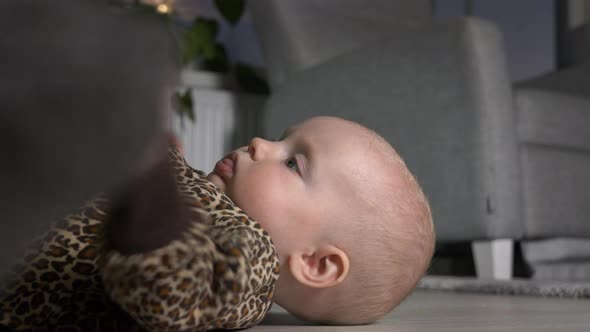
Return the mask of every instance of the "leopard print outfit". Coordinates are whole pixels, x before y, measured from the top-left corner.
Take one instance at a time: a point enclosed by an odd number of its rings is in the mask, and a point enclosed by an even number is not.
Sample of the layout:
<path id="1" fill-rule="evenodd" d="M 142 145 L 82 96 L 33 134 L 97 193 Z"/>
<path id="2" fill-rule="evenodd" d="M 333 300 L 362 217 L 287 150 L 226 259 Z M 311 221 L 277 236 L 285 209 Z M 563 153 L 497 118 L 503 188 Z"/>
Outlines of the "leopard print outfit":
<path id="1" fill-rule="evenodd" d="M 268 234 L 257 222 L 250 218 L 213 184 L 206 179 L 203 172 L 192 169 L 175 149 L 169 149 L 169 156 L 175 172 L 177 187 L 196 216 L 189 229 L 178 239 L 161 248 L 145 253 L 125 256 L 106 247 L 103 235 L 104 225 L 109 215 L 109 201 L 103 197 L 97 198 L 52 227 L 48 233 L 37 240 L 35 248 L 28 252 L 22 265 L 15 267 L 12 275 L 0 294 L 0 324 L 16 330 L 49 331 L 202 331 L 214 329 L 234 329 L 251 327 L 260 322 L 270 308 L 279 270 L 278 256 Z"/>

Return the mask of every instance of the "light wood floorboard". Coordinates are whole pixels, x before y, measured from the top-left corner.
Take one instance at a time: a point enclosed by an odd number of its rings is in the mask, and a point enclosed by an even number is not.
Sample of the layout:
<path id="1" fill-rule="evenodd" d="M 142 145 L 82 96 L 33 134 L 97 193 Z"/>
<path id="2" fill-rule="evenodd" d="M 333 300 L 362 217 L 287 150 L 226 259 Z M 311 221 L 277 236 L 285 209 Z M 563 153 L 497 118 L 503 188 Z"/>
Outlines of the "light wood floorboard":
<path id="1" fill-rule="evenodd" d="M 380 321 L 372 325 L 360 326 L 321 326 L 307 325 L 291 316 L 276 305 L 262 324 L 247 331 L 258 332 L 266 331 L 289 332 L 331 331 L 336 332 L 416 332 L 420 331 L 439 332 L 468 332 L 514 331 L 523 332 L 567 331 L 590 332 L 590 300 L 582 300 L 515 296 L 481 295 L 426 291 L 417 291 L 393 312 Z"/>

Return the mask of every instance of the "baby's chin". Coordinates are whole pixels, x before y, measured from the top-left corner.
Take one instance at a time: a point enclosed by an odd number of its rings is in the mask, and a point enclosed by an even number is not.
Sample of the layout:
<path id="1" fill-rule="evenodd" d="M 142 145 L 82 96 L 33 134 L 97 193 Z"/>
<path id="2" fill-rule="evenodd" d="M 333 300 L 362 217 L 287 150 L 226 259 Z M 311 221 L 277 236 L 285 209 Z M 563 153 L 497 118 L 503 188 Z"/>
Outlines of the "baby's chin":
<path id="1" fill-rule="evenodd" d="M 215 173 L 211 173 L 205 178 L 211 182 L 219 189 L 224 192 L 226 192 L 226 185 L 221 177 Z"/>

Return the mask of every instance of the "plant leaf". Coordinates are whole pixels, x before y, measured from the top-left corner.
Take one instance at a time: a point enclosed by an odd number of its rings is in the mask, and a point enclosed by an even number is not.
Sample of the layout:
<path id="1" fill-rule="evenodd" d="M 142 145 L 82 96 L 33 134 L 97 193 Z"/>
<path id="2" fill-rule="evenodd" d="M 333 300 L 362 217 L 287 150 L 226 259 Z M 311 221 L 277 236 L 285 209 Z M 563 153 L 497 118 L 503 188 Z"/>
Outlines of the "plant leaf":
<path id="1" fill-rule="evenodd" d="M 236 79 L 240 88 L 247 92 L 258 94 L 269 95 L 270 93 L 270 88 L 267 82 L 255 71 L 253 67 L 242 63 L 237 63 L 234 67 L 234 71 Z"/>
<path id="2" fill-rule="evenodd" d="M 218 29 L 216 21 L 202 18 L 197 18 L 191 26 L 185 32 L 182 39 L 182 61 L 185 66 L 196 58 L 202 56 L 207 59 L 211 59 L 215 57 L 216 53 L 216 36 Z"/>
<path id="3" fill-rule="evenodd" d="M 176 92 L 173 104 L 175 109 L 181 118 L 182 120 L 187 115 L 191 121 L 195 123 L 195 116 L 193 108 L 193 102 L 191 92 L 192 91 L 188 90 L 183 93 Z"/>
<path id="4" fill-rule="evenodd" d="M 204 60 L 199 68 L 203 70 L 216 72 L 221 73 L 226 73 L 230 70 L 230 66 L 229 62 L 225 48 L 222 44 L 218 43 L 217 42 L 215 55 L 213 58 Z"/>
<path id="5" fill-rule="evenodd" d="M 235 25 L 240 19 L 244 11 L 245 5 L 245 0 L 215 0 L 214 2 L 216 7 L 225 19 L 233 25 Z"/>

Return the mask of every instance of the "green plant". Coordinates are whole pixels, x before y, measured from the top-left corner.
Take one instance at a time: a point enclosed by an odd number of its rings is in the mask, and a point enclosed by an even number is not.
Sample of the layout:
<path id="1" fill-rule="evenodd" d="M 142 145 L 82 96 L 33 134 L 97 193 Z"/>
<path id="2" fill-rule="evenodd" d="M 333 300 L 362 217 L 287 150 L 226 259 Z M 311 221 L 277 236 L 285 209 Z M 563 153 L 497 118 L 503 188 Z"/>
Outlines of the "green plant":
<path id="1" fill-rule="evenodd" d="M 181 57 L 180 61 L 184 67 L 194 68 L 229 75 L 236 81 L 238 88 L 246 92 L 260 94 L 269 94 L 270 90 L 267 82 L 259 75 L 253 67 L 247 64 L 238 62 L 233 63 L 228 60 L 225 46 L 218 41 L 219 23 L 215 19 L 203 17 L 196 17 L 190 25 L 174 24 L 180 29 L 180 34 L 177 39 Z M 224 19 L 234 26 L 238 23 L 242 16 L 245 8 L 245 0 L 214 0 L 215 7 Z M 177 92 L 173 100 L 174 107 L 182 119 L 186 116 L 192 121 L 196 121 L 193 109 L 193 102 L 189 90 L 181 92 Z M 166 0 L 162 0 L 159 4 L 166 6 L 164 11 L 155 4 L 156 12 L 164 13 L 163 18 L 168 19 L 174 15 L 174 11 L 169 8 Z M 154 13 L 154 6 L 149 6 L 150 10 Z M 145 9 L 149 8 L 144 5 L 137 5 Z"/>

